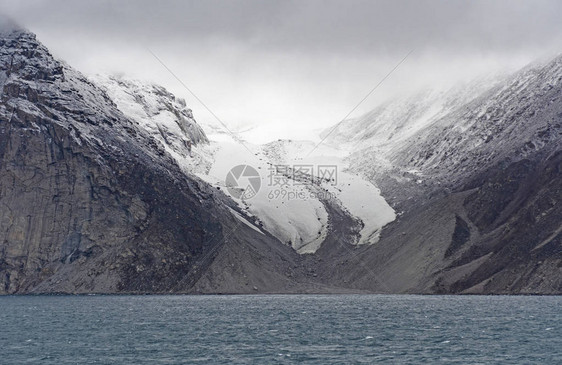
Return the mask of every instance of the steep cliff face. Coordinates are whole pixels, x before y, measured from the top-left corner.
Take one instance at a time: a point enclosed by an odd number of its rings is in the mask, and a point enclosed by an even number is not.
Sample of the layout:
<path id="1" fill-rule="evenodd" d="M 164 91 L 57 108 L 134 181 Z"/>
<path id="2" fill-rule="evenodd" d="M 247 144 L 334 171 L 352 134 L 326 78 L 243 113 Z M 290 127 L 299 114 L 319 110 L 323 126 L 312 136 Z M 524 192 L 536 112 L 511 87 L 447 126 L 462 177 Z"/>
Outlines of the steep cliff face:
<path id="1" fill-rule="evenodd" d="M 67 292 L 122 292 L 257 291 L 280 290 L 297 285 L 285 273 L 298 270 L 297 255 L 266 234 L 258 233 L 243 223 L 244 217 L 231 213 L 237 207 L 221 193 L 181 169 L 160 140 L 123 115 L 106 93 L 70 67 L 54 59 L 32 34 L 21 29 L 3 27 L 0 38 L 0 293 Z M 252 251 L 252 259 L 274 262 L 268 267 L 250 267 L 242 257 L 237 262 L 238 268 L 229 274 L 239 286 L 225 285 L 212 269 L 215 257 L 222 257 L 225 249 L 241 252 Z M 169 105 L 172 112 L 178 109 L 178 127 L 184 131 L 185 140 L 193 144 L 206 142 L 205 136 L 182 105 Z M 261 283 L 268 275 L 273 277 L 269 283 Z"/>

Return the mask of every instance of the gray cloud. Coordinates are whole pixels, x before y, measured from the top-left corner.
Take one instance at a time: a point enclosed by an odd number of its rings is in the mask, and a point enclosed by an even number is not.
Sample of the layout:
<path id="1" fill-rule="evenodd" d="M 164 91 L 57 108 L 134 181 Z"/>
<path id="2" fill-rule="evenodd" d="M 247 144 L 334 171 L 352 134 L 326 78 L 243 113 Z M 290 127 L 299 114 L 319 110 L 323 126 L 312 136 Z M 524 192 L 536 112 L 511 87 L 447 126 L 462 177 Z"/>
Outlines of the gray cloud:
<path id="1" fill-rule="evenodd" d="M 416 50 L 410 60 L 387 82 L 379 94 L 399 91 L 414 85 L 473 76 L 484 71 L 519 67 L 530 60 L 562 50 L 562 28 L 559 21 L 562 5 L 561 1 L 445 1 L 441 0 L 377 1 L 352 0 L 264 1 L 150 1 L 146 0 L 96 1 L 43 0 L 13 1 L 0 0 L 0 9 L 34 32 L 57 55 L 86 72 L 121 72 L 158 81 L 179 94 L 186 93 L 154 61 L 144 47 L 152 48 L 221 115 L 233 124 L 256 123 L 306 123 L 318 127 L 336 123 L 407 51 Z M 374 100 L 364 107 L 373 107 Z"/>
<path id="2" fill-rule="evenodd" d="M 219 37 L 237 42 L 249 43 L 257 47 L 268 47 L 290 51 L 304 51 L 339 52 L 346 51 L 369 52 L 430 46 L 455 50 L 460 48 L 489 49 L 502 50 L 533 46 L 561 40 L 562 29 L 559 25 L 559 16 L 562 12 L 562 3 L 558 1 L 445 1 L 441 0 L 375 1 L 356 0 L 338 1 L 313 0 L 305 1 L 208 1 L 164 1 L 142 0 L 102 1 L 32 0 L 28 1 L 2 1 L 2 7 L 30 27 L 48 28 L 58 31 L 69 31 L 101 37 L 135 38 L 152 41 L 165 40 L 181 41 L 186 39 Z"/>

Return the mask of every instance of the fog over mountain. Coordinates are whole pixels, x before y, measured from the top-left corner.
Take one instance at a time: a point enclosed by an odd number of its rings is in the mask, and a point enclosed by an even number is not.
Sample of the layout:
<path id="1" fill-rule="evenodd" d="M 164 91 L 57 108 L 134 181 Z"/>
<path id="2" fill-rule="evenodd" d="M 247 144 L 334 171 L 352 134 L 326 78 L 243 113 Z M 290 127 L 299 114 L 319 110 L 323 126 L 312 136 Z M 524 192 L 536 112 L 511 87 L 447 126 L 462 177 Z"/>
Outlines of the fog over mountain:
<path id="1" fill-rule="evenodd" d="M 313 2 L 217 3 L 48 2 L 2 3 L 14 20 L 0 16 L 0 294 L 55 293 L 306 293 L 562 294 L 562 59 L 559 33 L 552 17 L 560 10 L 551 2 L 533 6 L 522 3 L 461 3 L 454 7 L 436 2 L 366 3 Z"/>
<path id="2" fill-rule="evenodd" d="M 82 364 L 299 363 L 314 365 L 358 363 L 560 363 L 562 356 L 562 127 L 562 1 L 322 0 L 118 0 L 0 0 L 0 363 Z"/>
<path id="3" fill-rule="evenodd" d="M 213 118 L 147 50 L 151 50 L 233 130 L 258 129 L 244 135 L 251 140 L 264 143 L 272 140 L 270 133 L 287 138 L 311 138 L 313 130 L 323 129 L 339 121 L 409 52 L 414 51 L 405 61 L 352 116 L 358 117 L 389 97 L 430 85 L 436 87 L 446 86 L 484 74 L 513 71 L 538 58 L 551 56 L 560 51 L 562 32 L 558 19 L 562 6 L 558 1 L 475 1 L 456 3 L 441 1 L 306 1 L 203 1 L 96 1 L 4 1 L 0 2 L 2 11 L 36 34 L 54 54 L 87 74 L 98 73 L 122 74 L 159 83 L 186 99 L 201 121 L 211 122 Z"/>

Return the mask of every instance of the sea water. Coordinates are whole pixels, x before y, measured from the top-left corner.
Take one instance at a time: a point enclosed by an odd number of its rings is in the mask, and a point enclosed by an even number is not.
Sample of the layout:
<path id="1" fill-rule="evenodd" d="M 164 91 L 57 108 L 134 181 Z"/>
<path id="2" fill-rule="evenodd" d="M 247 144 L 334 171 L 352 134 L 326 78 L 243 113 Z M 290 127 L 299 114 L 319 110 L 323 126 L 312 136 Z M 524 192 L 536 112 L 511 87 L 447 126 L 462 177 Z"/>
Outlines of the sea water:
<path id="1" fill-rule="evenodd" d="M 562 296 L 426 296 L 404 295 L 250 295 L 243 296 L 0 296 L 0 364 L 277 364 L 300 363 L 316 364 L 405 363 L 448 363 L 471 364 L 515 363 L 562 364 Z"/>

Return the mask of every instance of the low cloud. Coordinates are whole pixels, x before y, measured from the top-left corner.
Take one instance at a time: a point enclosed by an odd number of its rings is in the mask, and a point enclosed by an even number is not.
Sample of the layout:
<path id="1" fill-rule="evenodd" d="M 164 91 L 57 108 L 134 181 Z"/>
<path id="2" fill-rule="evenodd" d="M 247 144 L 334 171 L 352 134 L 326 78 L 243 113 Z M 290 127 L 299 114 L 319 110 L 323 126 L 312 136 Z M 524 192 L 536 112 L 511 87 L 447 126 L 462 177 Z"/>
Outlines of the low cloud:
<path id="1" fill-rule="evenodd" d="M 199 120 L 213 119 L 146 50 L 151 49 L 223 119 L 234 128 L 256 125 L 286 130 L 298 137 L 306 125 L 310 131 L 337 123 L 407 52 L 415 51 L 356 114 L 364 112 L 389 95 L 406 92 L 425 85 L 449 84 L 485 73 L 516 69 L 533 60 L 560 52 L 562 48 L 562 29 L 559 25 L 562 3 L 558 1 L 329 1 L 77 1 L 0 1 L 0 9 L 33 32 L 58 56 L 86 73 L 120 73 L 157 82 L 187 98 Z"/>

